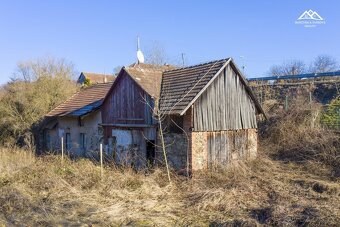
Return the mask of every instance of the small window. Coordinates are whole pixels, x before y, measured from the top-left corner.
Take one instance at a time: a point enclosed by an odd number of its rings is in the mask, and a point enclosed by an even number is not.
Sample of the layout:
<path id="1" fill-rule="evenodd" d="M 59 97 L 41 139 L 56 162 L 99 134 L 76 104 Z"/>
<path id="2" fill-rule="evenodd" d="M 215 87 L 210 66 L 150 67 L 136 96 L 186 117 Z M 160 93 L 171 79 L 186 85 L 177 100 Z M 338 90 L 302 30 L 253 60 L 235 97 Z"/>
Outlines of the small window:
<path id="1" fill-rule="evenodd" d="M 66 142 L 65 140 L 66 144 L 66 150 L 71 150 L 72 145 L 71 138 L 71 134 L 70 133 L 66 133 Z"/>
<path id="2" fill-rule="evenodd" d="M 84 133 L 80 133 L 79 141 L 79 145 L 81 149 L 85 150 L 86 148 L 86 134 Z"/>
<path id="3" fill-rule="evenodd" d="M 83 127 L 84 126 L 84 122 L 82 118 L 80 117 L 78 117 L 78 126 Z"/>
<path id="4" fill-rule="evenodd" d="M 46 131 L 45 138 L 45 148 L 50 150 L 51 148 L 51 137 L 49 131 Z"/>

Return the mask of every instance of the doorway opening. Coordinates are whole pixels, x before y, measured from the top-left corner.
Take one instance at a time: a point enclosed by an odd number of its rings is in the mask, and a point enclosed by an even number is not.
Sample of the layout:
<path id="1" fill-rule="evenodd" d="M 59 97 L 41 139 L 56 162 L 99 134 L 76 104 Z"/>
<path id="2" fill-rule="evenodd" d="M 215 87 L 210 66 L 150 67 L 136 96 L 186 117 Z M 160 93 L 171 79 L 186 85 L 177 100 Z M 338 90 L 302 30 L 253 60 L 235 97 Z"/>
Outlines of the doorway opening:
<path id="1" fill-rule="evenodd" d="M 155 141 L 153 140 L 146 140 L 146 153 L 147 165 L 149 166 L 153 166 L 155 163 L 155 153 L 156 155 L 155 146 Z"/>

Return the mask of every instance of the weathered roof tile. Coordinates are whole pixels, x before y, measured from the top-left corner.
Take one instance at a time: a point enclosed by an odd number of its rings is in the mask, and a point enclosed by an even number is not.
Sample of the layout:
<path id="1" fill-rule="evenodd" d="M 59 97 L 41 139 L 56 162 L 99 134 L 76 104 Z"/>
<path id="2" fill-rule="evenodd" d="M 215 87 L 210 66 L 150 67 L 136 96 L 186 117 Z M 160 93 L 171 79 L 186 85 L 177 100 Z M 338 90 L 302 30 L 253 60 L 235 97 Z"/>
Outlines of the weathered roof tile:
<path id="1" fill-rule="evenodd" d="M 160 90 L 162 77 L 162 73 L 167 70 L 170 70 L 175 68 L 174 66 L 166 65 L 161 65 L 163 66 L 148 64 L 140 63 L 136 63 L 124 68 L 126 71 L 136 82 L 138 84 L 150 95 L 153 97 L 158 98 L 160 94 Z"/>
<path id="2" fill-rule="evenodd" d="M 83 88 L 68 99 L 63 103 L 58 106 L 47 114 L 46 116 L 76 116 L 81 116 L 93 111 L 99 108 L 102 103 L 104 98 L 114 82 L 108 83 L 101 83 L 89 86 L 90 87 Z"/>
<path id="3" fill-rule="evenodd" d="M 229 59 L 223 59 L 219 60 L 210 62 L 193 66 L 167 71 L 163 73 L 162 85 L 162 89 L 160 99 L 160 110 L 165 113 L 172 114 L 176 113 L 177 114 L 181 113 L 185 108 L 215 75 Z"/>

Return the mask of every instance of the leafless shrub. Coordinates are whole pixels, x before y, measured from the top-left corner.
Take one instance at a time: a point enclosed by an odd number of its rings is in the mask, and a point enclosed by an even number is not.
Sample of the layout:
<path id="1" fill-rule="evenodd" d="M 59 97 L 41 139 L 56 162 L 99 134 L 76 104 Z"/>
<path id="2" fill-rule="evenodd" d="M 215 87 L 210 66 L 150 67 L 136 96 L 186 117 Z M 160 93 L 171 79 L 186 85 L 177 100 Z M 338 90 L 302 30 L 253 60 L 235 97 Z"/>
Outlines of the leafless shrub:
<path id="1" fill-rule="evenodd" d="M 318 55 L 311 64 L 309 70 L 309 72 L 314 73 L 318 73 L 331 72 L 339 69 L 339 67 L 337 61 L 334 57 L 327 55 Z"/>
<path id="2" fill-rule="evenodd" d="M 295 75 L 305 73 L 306 71 L 305 63 L 303 61 L 299 60 L 291 60 L 285 62 L 280 65 L 275 65 L 271 67 L 268 74 L 271 76 L 276 76 Z"/>

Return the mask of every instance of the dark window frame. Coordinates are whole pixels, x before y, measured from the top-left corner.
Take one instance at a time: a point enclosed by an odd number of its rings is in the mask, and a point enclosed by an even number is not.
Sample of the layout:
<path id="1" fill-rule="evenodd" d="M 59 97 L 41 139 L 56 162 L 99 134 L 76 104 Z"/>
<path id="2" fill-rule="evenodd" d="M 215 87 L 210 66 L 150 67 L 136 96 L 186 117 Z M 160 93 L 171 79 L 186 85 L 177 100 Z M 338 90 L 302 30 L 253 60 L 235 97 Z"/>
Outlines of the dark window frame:
<path id="1" fill-rule="evenodd" d="M 65 140 L 66 150 L 69 150 L 67 151 L 71 150 L 72 146 L 71 132 L 70 134 L 69 132 L 65 134 Z"/>

